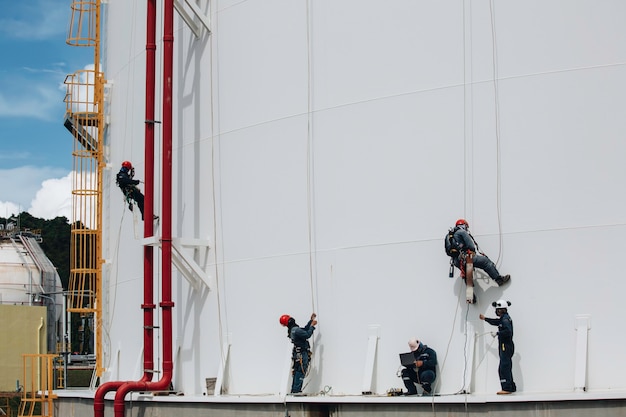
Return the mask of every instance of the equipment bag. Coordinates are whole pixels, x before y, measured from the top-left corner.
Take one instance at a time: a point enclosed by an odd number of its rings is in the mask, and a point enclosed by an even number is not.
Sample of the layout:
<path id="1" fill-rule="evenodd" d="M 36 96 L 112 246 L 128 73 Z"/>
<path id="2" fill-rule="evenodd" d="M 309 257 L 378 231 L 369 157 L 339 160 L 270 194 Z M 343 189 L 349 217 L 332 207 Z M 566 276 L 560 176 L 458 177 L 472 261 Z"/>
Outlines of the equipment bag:
<path id="1" fill-rule="evenodd" d="M 444 245 L 446 254 L 451 257 L 457 257 L 460 253 L 460 246 L 454 236 L 455 233 L 458 229 L 458 227 L 454 227 L 449 229 L 445 236 L 444 241 Z"/>

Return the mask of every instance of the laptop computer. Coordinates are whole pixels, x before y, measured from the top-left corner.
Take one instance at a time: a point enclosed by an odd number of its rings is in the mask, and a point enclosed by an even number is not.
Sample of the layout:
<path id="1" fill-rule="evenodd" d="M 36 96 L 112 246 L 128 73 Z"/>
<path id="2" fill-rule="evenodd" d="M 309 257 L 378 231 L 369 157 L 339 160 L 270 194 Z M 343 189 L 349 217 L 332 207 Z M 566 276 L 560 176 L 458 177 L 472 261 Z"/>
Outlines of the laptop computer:
<path id="1" fill-rule="evenodd" d="M 416 360 L 413 352 L 409 352 L 407 353 L 400 353 L 399 356 L 401 365 L 406 367 L 413 366 L 415 361 Z"/>

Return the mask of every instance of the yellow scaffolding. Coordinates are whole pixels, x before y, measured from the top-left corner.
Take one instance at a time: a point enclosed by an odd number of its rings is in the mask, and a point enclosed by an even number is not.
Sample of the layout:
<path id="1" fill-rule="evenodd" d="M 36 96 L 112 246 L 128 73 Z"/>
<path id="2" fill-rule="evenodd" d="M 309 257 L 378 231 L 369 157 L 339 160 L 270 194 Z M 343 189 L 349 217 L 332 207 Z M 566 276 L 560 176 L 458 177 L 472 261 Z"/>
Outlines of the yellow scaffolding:
<path id="1" fill-rule="evenodd" d="M 101 0 L 84 1 L 74 0 L 71 6 L 72 13 L 68 35 L 66 42 L 71 46 L 94 47 L 94 68 L 81 70 L 67 76 L 65 81 L 66 87 L 66 111 L 64 125 L 74 136 L 73 165 L 72 212 L 70 270 L 70 278 L 68 292 L 68 312 L 93 315 L 95 331 L 95 373 L 98 377 L 102 375 L 102 263 L 102 184 L 104 160 L 102 141 L 104 128 L 104 75 L 100 70 L 100 22 Z"/>
<path id="2" fill-rule="evenodd" d="M 56 355 L 50 354 L 23 354 L 23 368 L 24 372 L 23 379 L 23 388 L 18 415 L 21 417 L 31 416 L 54 417 L 54 411 L 53 400 L 57 398 L 53 391 L 53 361 Z"/>

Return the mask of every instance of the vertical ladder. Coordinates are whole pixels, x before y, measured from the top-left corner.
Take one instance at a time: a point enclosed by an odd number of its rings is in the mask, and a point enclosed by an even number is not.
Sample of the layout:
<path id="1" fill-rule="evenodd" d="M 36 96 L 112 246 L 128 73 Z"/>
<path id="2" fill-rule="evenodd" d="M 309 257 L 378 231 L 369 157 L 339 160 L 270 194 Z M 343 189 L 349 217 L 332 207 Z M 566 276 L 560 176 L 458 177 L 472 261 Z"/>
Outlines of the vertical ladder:
<path id="1" fill-rule="evenodd" d="M 100 70 L 100 42 L 101 0 L 73 0 L 71 7 L 71 21 L 66 43 L 73 46 L 94 48 L 94 70 L 80 70 L 66 77 L 66 110 L 64 125 L 74 136 L 72 202 L 70 272 L 70 279 L 68 291 L 68 312 L 91 315 L 94 324 L 95 336 L 95 374 L 100 377 L 103 371 L 101 318 L 102 294 L 102 183 L 104 164 L 103 146 L 102 145 L 104 129 L 104 75 Z"/>

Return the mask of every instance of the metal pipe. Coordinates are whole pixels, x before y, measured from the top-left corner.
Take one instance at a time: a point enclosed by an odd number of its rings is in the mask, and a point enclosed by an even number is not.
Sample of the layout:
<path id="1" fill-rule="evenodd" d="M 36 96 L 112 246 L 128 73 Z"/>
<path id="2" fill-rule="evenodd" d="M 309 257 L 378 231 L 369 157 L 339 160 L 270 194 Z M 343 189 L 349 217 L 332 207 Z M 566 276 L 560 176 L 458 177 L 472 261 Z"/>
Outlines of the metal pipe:
<path id="1" fill-rule="evenodd" d="M 44 325 L 44 321 L 43 317 L 40 317 L 40 323 L 37 329 L 37 351 L 36 351 L 38 355 L 41 354 L 41 329 L 42 329 Z"/>
<path id="2" fill-rule="evenodd" d="M 162 368 L 163 372 L 160 380 L 155 382 L 142 381 L 128 382 L 121 386 L 116 393 L 114 403 L 114 417 L 125 417 L 125 405 L 124 400 L 127 393 L 137 391 L 160 391 L 169 389 L 172 378 L 173 369 L 172 350 L 172 309 L 174 305 L 172 298 L 172 244 L 172 134 L 172 108 L 173 45 L 173 17 L 174 7 L 173 0 L 164 0 L 163 21 L 164 19 L 163 38 L 163 135 L 162 170 L 162 198 L 161 241 L 162 263 L 162 300 L 160 304 L 161 309 L 163 334 L 162 341 L 163 359 Z"/>
<path id="3" fill-rule="evenodd" d="M 40 325 L 38 326 L 37 333 L 37 355 L 41 355 L 41 343 L 42 345 L 41 338 L 41 329 L 42 329 L 44 325 L 44 321 L 43 317 L 40 317 Z M 37 367 L 37 374 L 36 372 L 37 380 L 37 390 L 40 390 L 41 386 L 41 361 L 39 357 L 39 356 L 36 357 Z"/>
<path id="4" fill-rule="evenodd" d="M 154 171 L 155 165 L 154 156 L 155 146 L 154 142 L 155 106 L 155 68 L 156 34 L 156 0 L 148 0 L 147 5 L 146 59 L 146 74 L 145 123 L 145 204 L 144 237 L 151 237 L 154 233 Z M 153 282 L 154 258 L 154 247 L 150 245 L 144 245 L 144 301 L 142 305 L 144 320 L 144 373 L 141 381 L 152 381 L 154 366 L 154 331 L 153 314 L 156 307 L 154 303 L 154 286 Z"/>
<path id="5" fill-rule="evenodd" d="M 156 5 L 156 0 L 147 0 L 146 40 L 146 72 L 145 123 L 145 154 L 144 158 L 145 166 L 145 196 L 144 237 L 151 237 L 154 233 L 154 224 L 153 220 L 154 210 L 154 154 L 155 150 L 154 139 L 155 109 L 155 77 L 156 25 L 157 16 Z M 140 382 L 148 382 L 152 381 L 154 370 L 154 324 L 153 319 L 155 306 L 154 297 L 153 271 L 154 267 L 154 248 L 149 245 L 144 245 L 144 298 L 141 307 L 143 311 L 144 333 L 143 337 L 144 345 L 144 372 Z M 118 390 L 122 385 L 130 383 L 121 381 L 113 381 L 101 384 L 94 395 L 94 417 L 104 417 L 104 398 L 107 392 Z"/>
<path id="6" fill-rule="evenodd" d="M 68 359 L 71 353 L 71 349 L 69 343 L 68 325 L 67 304 L 67 294 L 63 291 L 63 316 L 62 327 L 63 347 L 62 351 L 63 359 L 63 385 L 64 389 L 67 389 L 67 379 L 68 363 Z"/>

